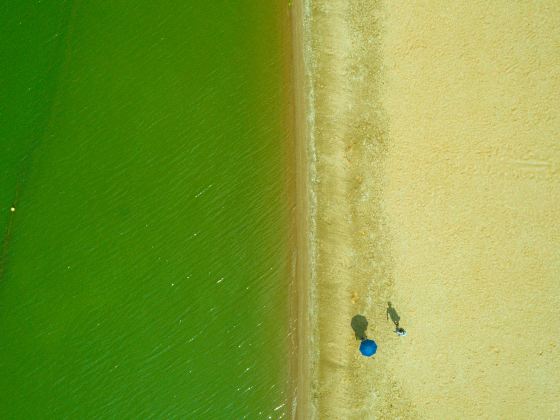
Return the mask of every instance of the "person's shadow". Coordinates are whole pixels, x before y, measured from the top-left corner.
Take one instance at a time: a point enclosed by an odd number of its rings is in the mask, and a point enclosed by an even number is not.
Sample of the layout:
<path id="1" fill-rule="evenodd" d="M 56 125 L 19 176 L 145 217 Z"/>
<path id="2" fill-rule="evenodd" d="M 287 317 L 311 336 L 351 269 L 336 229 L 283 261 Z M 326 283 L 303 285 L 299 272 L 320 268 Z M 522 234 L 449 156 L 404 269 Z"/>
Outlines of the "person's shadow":
<path id="1" fill-rule="evenodd" d="M 352 318 L 351 322 L 351 326 L 355 333 L 355 335 L 356 339 L 360 340 L 364 340 L 368 337 L 366 335 L 366 331 L 368 324 L 368 322 L 364 315 L 356 315 Z"/>
<path id="2" fill-rule="evenodd" d="M 392 306 L 391 302 L 388 302 L 387 313 L 387 319 L 389 319 L 390 318 L 397 328 L 399 327 L 400 317 L 397 312 L 395 308 Z"/>

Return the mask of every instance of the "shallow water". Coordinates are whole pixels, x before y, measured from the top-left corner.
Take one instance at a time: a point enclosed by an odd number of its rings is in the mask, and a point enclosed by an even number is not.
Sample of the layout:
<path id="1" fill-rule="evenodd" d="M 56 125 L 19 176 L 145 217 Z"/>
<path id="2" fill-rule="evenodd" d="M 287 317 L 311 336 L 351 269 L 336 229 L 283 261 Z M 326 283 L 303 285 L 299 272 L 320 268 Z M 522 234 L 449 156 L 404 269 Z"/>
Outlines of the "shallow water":
<path id="1" fill-rule="evenodd" d="M 3 244 L 0 265 L 0 418 L 160 417 L 203 418 L 281 417 L 287 414 L 289 249 L 288 133 L 284 125 L 286 106 L 281 18 L 288 4 L 246 0 L 238 2 L 110 2 L 12 2 L 3 8 L 0 19 L 9 36 L 1 41 L 4 97 L 0 100 L 0 203 Z"/>

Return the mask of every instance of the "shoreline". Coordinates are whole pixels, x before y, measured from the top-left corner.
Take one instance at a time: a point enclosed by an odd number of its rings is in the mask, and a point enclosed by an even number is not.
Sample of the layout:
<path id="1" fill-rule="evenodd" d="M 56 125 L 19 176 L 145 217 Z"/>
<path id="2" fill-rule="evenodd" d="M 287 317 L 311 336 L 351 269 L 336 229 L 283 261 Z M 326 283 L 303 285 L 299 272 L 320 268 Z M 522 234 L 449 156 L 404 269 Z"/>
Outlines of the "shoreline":
<path id="1" fill-rule="evenodd" d="M 296 202 L 295 229 L 296 244 L 295 267 L 295 315 L 296 345 L 293 370 L 295 378 L 292 382 L 294 388 L 291 393 L 292 403 L 292 418 L 305 419 L 314 417 L 310 398 L 312 377 L 313 373 L 312 368 L 311 345 L 312 320 L 309 315 L 311 310 L 313 289 L 311 270 L 312 270 L 311 230 L 312 222 L 310 196 L 310 183 L 309 176 L 311 164 L 309 147 L 310 143 L 310 128 L 308 119 L 309 105 L 309 82 L 305 64 L 306 38 L 308 34 L 308 24 L 305 20 L 305 9 L 307 0 L 295 0 L 290 7 L 291 20 L 293 79 L 293 120 L 296 162 L 295 187 Z"/>
<path id="2" fill-rule="evenodd" d="M 297 237 L 298 259 L 296 266 L 298 294 L 298 372 L 294 418 L 344 418 L 368 415 L 393 416 L 412 410 L 405 399 L 398 400 L 400 392 L 387 367 L 393 352 L 388 348 L 382 349 L 385 358 L 373 361 L 360 356 L 350 322 L 355 314 L 367 314 L 369 318 L 383 318 L 386 302 L 393 292 L 390 245 L 381 207 L 383 166 L 386 149 L 386 135 L 380 107 L 380 27 L 363 25 L 379 14 L 379 5 L 373 9 L 364 4 L 356 8 L 341 0 L 335 0 L 326 4 L 310 0 L 303 0 L 293 4 L 294 78 L 296 101 L 296 151 Z M 391 332 L 384 323 L 372 324 L 367 332 L 377 339 L 391 340 Z M 357 372 L 370 369 L 372 361 L 376 366 L 376 378 L 358 377 Z M 362 44 L 371 46 L 366 53 L 360 48 Z M 371 398 L 372 389 L 377 389 L 375 398 Z M 359 68 L 370 68 L 364 74 Z"/>
<path id="3" fill-rule="evenodd" d="M 388 136 L 381 95 L 383 77 L 381 48 L 383 4 L 379 3 L 358 2 L 353 4 L 340 0 L 325 2 L 308 0 L 306 22 L 308 33 L 304 50 L 308 84 L 308 117 L 313 123 L 308 129 L 307 147 L 315 153 L 309 169 L 309 190 L 312 201 L 309 209 L 311 258 L 309 262 L 311 295 L 308 310 L 313 322 L 309 337 L 313 351 L 310 363 L 309 405 L 313 410 L 312 418 L 394 418 L 414 411 L 389 370 L 395 351 L 389 342 L 394 339 L 392 330 L 384 319 L 386 304 L 393 294 L 393 267 L 390 236 L 383 207 L 383 177 L 388 144 Z M 379 343 L 378 357 L 371 359 L 362 357 L 358 350 L 358 343 L 350 326 L 352 316 L 364 314 L 369 321 L 368 335 Z"/>

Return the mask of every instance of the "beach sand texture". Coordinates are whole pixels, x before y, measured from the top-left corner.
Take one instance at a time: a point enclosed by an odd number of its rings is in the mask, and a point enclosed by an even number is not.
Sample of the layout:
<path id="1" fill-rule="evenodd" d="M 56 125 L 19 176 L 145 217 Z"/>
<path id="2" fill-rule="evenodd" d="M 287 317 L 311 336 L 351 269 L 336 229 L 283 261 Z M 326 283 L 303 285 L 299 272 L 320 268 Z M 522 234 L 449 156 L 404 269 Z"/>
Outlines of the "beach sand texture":
<path id="1" fill-rule="evenodd" d="M 309 324 L 300 341 L 313 343 L 307 405 L 297 416 L 327 419 L 402 418 L 558 418 L 560 414 L 560 362 L 558 357 L 560 276 L 560 2 L 456 1 L 377 2 L 372 0 L 307 0 L 300 9 L 305 24 L 300 47 L 305 56 L 307 125 L 304 134 L 308 156 L 308 261 L 309 303 Z M 350 321 L 358 313 L 369 320 L 368 335 L 379 343 L 378 355 L 371 359 L 360 356 Z M 386 316 L 387 302 L 392 301 L 409 336 L 398 338 Z"/>

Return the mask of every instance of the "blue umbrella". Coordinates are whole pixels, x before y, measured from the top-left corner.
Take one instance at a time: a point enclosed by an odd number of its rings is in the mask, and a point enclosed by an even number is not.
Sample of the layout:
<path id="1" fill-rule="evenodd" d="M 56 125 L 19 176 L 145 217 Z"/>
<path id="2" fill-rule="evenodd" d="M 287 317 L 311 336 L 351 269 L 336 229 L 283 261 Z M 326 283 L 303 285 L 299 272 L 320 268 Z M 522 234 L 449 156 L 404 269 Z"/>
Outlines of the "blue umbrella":
<path id="1" fill-rule="evenodd" d="M 375 354 L 377 350 L 377 345 L 374 341 L 369 339 L 364 339 L 366 340 L 361 341 L 360 347 L 359 349 L 363 356 L 371 356 Z"/>

